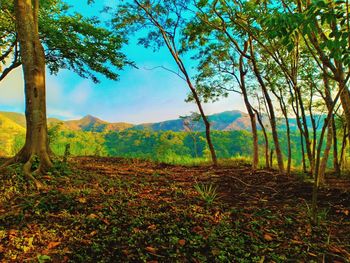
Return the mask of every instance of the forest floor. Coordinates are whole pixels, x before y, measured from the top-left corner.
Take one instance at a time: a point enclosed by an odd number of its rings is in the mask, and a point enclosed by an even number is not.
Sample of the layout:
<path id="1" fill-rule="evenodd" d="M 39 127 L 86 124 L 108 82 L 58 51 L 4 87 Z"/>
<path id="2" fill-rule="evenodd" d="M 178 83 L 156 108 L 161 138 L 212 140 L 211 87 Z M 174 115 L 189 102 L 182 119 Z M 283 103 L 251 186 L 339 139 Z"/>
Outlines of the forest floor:
<path id="1" fill-rule="evenodd" d="M 287 262 L 350 262 L 350 195 L 349 182 L 332 179 L 329 186 L 320 190 L 318 224 L 313 226 L 310 222 L 310 203 L 312 186 L 294 177 L 286 177 L 272 170 L 259 170 L 254 172 L 246 165 L 223 166 L 215 169 L 208 166 L 189 167 L 160 164 L 143 161 L 114 158 L 98 158 L 83 157 L 71 159 L 70 167 L 58 166 L 56 170 L 39 179 L 47 185 L 39 191 L 26 181 L 17 165 L 0 175 L 0 262 Z"/>

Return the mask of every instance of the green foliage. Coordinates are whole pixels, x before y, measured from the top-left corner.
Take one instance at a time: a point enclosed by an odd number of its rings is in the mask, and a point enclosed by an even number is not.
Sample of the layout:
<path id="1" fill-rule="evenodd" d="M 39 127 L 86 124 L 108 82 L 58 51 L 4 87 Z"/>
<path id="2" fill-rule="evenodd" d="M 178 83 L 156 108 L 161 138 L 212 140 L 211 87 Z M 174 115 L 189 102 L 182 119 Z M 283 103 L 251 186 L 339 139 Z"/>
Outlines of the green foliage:
<path id="1" fill-rule="evenodd" d="M 194 186 L 195 189 L 199 194 L 202 200 L 206 202 L 206 204 L 211 205 L 212 205 L 214 201 L 218 199 L 217 187 L 212 184 L 196 183 Z"/>
<path id="2" fill-rule="evenodd" d="M 92 79 L 94 82 L 98 82 L 97 74 L 101 74 L 109 78 L 114 80 L 118 78 L 116 71 L 123 68 L 124 64 L 133 64 L 126 59 L 124 54 L 120 51 L 125 41 L 121 36 L 107 27 L 97 17 L 89 18 L 79 13 L 72 13 L 71 8 L 62 1 L 51 0 L 40 1 L 39 20 L 39 28 L 40 38 L 45 49 L 46 60 L 47 66 L 54 75 L 61 69 L 69 69 L 77 73 L 79 76 Z M 1 51 L 0 56 L 2 58 L 1 63 L 16 56 L 10 47 L 16 45 L 17 41 L 13 17 L 13 3 L 9 1 L 2 2 L 1 15 L 1 19 L 6 20 L 6 23 L 1 23 L 0 32 L 2 36 L 1 41 L 6 40 L 6 42 L 0 42 Z M 16 66 L 20 65 L 20 61 L 17 57 L 14 62 Z M 10 51 L 7 55 L 6 48 Z"/>
<path id="3" fill-rule="evenodd" d="M 145 130 L 126 130 L 118 132 L 109 132 L 105 133 L 62 130 L 59 125 L 55 125 L 49 128 L 50 146 L 54 153 L 60 156 L 64 156 L 66 144 L 70 144 L 70 152 L 72 156 L 111 156 L 146 159 L 165 163 L 189 165 L 196 165 L 206 163 L 209 161 L 210 154 L 207 146 L 204 132 L 179 132 L 165 131 L 153 132 Z M 224 162 L 249 163 L 252 152 L 252 146 L 249 142 L 251 141 L 251 133 L 248 131 L 213 131 L 212 136 L 213 142 L 217 152 L 218 157 Z M 302 159 L 301 153 L 300 136 L 298 132 L 294 131 L 291 133 L 292 149 L 292 163 L 294 167 L 300 167 Z M 15 153 L 23 146 L 24 140 L 24 133 L 15 136 L 14 140 L 8 145 L 9 149 L 16 149 L 9 153 L 1 154 L 5 157 Z M 55 163 L 54 172 L 65 174 L 69 174 L 70 169 L 66 164 L 59 162 Z M 282 130 L 280 130 L 280 137 L 283 153 L 286 157 L 287 153 L 287 142 Z M 264 156 L 264 142 L 262 133 L 259 130 L 259 136 L 260 156 Z M 269 140 L 272 141 L 271 134 L 269 133 Z M 4 139 L 1 134 L 0 141 Z M 264 163 L 263 157 L 260 162 Z M 328 164 L 331 165 L 331 159 Z M 342 143 L 340 139 L 338 143 Z"/>

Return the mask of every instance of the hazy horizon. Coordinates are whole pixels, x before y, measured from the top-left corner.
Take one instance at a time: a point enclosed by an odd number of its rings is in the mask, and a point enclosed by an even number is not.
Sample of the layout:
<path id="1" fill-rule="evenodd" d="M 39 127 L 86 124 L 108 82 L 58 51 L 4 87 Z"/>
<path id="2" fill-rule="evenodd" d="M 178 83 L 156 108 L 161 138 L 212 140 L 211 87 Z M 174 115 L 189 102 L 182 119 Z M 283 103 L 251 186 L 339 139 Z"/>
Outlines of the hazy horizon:
<path id="1" fill-rule="evenodd" d="M 88 117 L 90 116 L 98 119 L 102 121 L 104 121 L 108 123 L 126 123 L 134 125 L 146 124 L 151 123 L 156 123 L 170 121 L 175 120 L 180 118 L 180 116 L 187 116 L 191 114 L 192 112 L 187 113 L 189 114 L 180 115 L 175 118 L 170 119 L 166 119 L 154 122 L 142 122 L 138 123 L 127 121 L 110 121 L 106 120 L 102 117 L 91 114 L 88 113 L 88 114 L 74 118 L 68 118 L 66 119 L 58 117 L 48 115 L 47 117 L 50 118 L 55 118 L 64 121 L 73 121 L 80 120 L 86 117 Z M 247 114 L 245 111 L 240 110 L 236 109 L 231 109 L 233 110 L 228 110 L 217 112 L 215 112 L 207 115 L 213 115 L 222 113 L 227 112 L 232 112 L 236 111 L 237 112 L 241 112 Z M 22 114 L 24 115 L 25 113 L 24 112 L 7 110 L 2 110 L 0 105 L 0 113 L 2 112 L 13 113 Z"/>

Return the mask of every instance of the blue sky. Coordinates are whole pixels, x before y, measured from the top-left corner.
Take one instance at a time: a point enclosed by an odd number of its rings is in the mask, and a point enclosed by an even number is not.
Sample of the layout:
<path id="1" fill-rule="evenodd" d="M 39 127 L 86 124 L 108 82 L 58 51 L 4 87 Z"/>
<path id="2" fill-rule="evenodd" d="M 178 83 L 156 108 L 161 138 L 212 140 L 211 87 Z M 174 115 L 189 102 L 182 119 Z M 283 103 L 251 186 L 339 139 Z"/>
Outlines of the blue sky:
<path id="1" fill-rule="evenodd" d="M 112 81 L 102 78 L 98 85 L 89 80 L 83 79 L 73 73 L 66 70 L 61 71 L 57 76 L 52 76 L 47 71 L 47 100 L 48 116 L 53 117 L 58 117 L 62 119 L 77 119 L 89 114 L 93 115 L 110 122 L 126 122 L 137 123 L 154 122 L 177 118 L 181 115 L 185 115 L 198 110 L 193 103 L 184 103 L 188 93 L 188 88 L 185 82 L 175 75 L 162 69 L 146 70 L 154 67 L 163 66 L 176 70 L 176 66 L 165 48 L 156 53 L 136 45 L 136 37 L 124 50 L 129 59 L 135 61 L 139 69 L 127 68 L 119 73 L 120 81 Z M 22 74 L 20 67 L 0 83 L 0 110 L 20 112 L 24 112 L 24 100 Z M 207 114 L 236 109 L 246 111 L 239 95 L 232 94 L 231 96 L 216 103 L 211 103 L 204 105 Z M 96 11 L 101 9 L 104 4 L 111 4 L 116 1 L 106 0 L 108 1 L 95 1 L 99 3 L 91 7 L 84 6 L 85 1 L 70 1 L 70 3 L 79 3 L 79 12 L 84 14 L 99 15 Z"/>

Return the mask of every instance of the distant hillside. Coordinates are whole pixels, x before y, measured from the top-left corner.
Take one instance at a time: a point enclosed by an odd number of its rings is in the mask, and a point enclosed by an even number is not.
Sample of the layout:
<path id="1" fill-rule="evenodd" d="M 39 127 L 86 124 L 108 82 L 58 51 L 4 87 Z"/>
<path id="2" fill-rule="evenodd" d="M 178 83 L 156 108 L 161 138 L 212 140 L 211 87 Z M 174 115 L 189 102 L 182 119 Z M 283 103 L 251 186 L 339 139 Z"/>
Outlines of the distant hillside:
<path id="1" fill-rule="evenodd" d="M 24 128 L 26 127 L 26 122 L 24 114 L 12 112 L 0 112 L 0 115 L 7 118 L 13 122 Z"/>
<path id="2" fill-rule="evenodd" d="M 211 128 L 214 130 L 228 131 L 233 130 L 251 130 L 250 124 L 249 115 L 240 111 L 227 111 L 222 113 L 214 114 L 209 116 L 209 120 L 211 123 Z M 184 120 L 182 119 L 177 119 L 155 123 L 150 123 L 138 125 L 135 126 L 131 129 L 142 130 L 146 129 L 154 131 L 165 131 L 169 130 L 174 131 L 185 131 Z M 192 121 L 193 129 L 195 131 L 204 131 L 205 127 L 203 121 Z"/>
<path id="3" fill-rule="evenodd" d="M 164 131 L 170 130 L 175 131 L 185 131 L 184 120 L 179 118 L 180 119 L 171 120 L 155 123 L 148 123 L 137 125 L 122 122 L 118 123 L 110 123 L 90 115 L 88 115 L 78 120 L 63 121 L 55 118 L 49 118 L 48 121 L 49 125 L 61 123 L 62 129 L 76 131 L 92 131 L 96 132 L 119 131 L 130 129 L 141 130 Z M 210 115 L 209 118 L 213 130 L 250 130 L 250 125 L 249 116 L 245 113 L 238 111 L 227 111 L 221 113 Z M 23 114 L 8 112 L 0 112 L 4 116 L 13 122 L 25 129 L 25 118 Z M 193 130 L 198 131 L 203 131 L 205 127 L 201 120 L 197 122 L 192 122 Z"/>
<path id="4" fill-rule="evenodd" d="M 133 127 L 134 125 L 132 124 L 120 122 L 121 123 L 109 123 L 93 116 L 89 115 L 86 116 L 79 120 L 63 121 L 57 120 L 48 122 L 51 124 L 57 123 L 61 123 L 62 125 L 62 129 L 66 130 L 81 131 L 105 132 L 112 131 L 120 131 Z"/>
<path id="5" fill-rule="evenodd" d="M 188 116 L 185 120 L 182 118 L 155 123 L 146 123 L 138 125 L 135 125 L 128 123 L 121 122 L 117 123 L 109 123 L 91 115 L 87 115 L 81 119 L 77 120 L 64 121 L 50 117 L 48 120 L 49 125 L 61 123 L 63 130 L 82 131 L 104 132 L 113 131 L 122 131 L 128 129 L 139 130 L 162 131 L 187 131 L 188 129 L 184 123 L 188 120 L 192 131 L 205 131 L 203 120 L 195 121 L 190 120 L 193 116 Z M 211 123 L 212 130 L 226 131 L 241 130 L 251 130 L 249 115 L 246 113 L 235 110 L 233 111 L 226 111 L 208 116 Z M 19 127 L 25 128 L 25 118 L 23 114 L 8 112 L 0 112 L 1 115 L 6 118 Z M 286 130 L 285 122 L 282 118 L 278 120 L 278 125 L 280 130 Z M 291 129 L 293 130 L 297 130 L 296 120 L 293 118 L 289 120 Z M 267 129 L 269 129 L 269 124 L 267 116 L 263 116 L 263 120 Z M 311 127 L 311 122 L 309 117 L 307 117 L 308 126 Z"/>
<path id="6" fill-rule="evenodd" d="M 14 142 L 16 135 L 23 134 L 25 133 L 25 128 L 18 123 L 24 124 L 20 122 L 22 118 L 21 117 L 25 118 L 19 114 L 13 113 L 5 114 L 1 112 L 0 113 L 0 156 L 5 156 L 12 155 L 17 149 L 12 148 L 16 145 Z M 12 117 L 13 119 L 10 118 Z"/>

